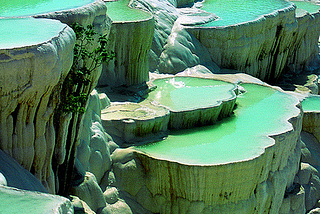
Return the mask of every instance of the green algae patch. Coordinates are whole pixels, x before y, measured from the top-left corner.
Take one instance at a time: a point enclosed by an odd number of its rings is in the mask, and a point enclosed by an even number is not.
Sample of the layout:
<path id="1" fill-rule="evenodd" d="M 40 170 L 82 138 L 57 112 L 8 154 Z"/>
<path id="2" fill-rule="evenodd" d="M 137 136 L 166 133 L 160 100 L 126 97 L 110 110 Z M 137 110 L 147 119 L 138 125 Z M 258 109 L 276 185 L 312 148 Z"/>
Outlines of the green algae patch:
<path id="1" fill-rule="evenodd" d="M 108 1 L 107 0 L 106 5 L 108 9 L 107 11 L 107 15 L 115 22 L 122 22 L 139 21 L 148 19 L 152 17 L 152 15 L 148 13 L 141 10 L 132 8 L 128 6 L 128 5 L 130 1 L 126 0 L 119 0 L 117 1 Z"/>
<path id="2" fill-rule="evenodd" d="M 215 0 L 205 0 L 201 9 L 208 12 L 216 14 L 220 18 L 214 21 L 200 26 L 203 27 L 213 27 L 233 25 L 247 22 L 255 20 L 264 15 L 273 13 L 278 10 L 284 9 L 292 5 L 290 2 L 282 0 L 267 0 L 269 1 L 261 0 L 246 0 L 242 1 L 230 0 L 225 1 Z"/>
<path id="3" fill-rule="evenodd" d="M 90 3 L 92 3 L 96 0 L 39 0 L 11 0 L 9 1 L 5 1 L 1 2 L 0 7 L 0 17 L 17 17 L 34 15 L 47 13 L 50 12 L 66 10 L 84 6 Z"/>
<path id="4" fill-rule="evenodd" d="M 210 165 L 223 164 L 242 161 L 252 159 L 261 155 L 266 149 L 274 144 L 274 140 L 270 136 L 280 134 L 292 129 L 292 124 L 287 121 L 298 115 L 300 111 L 296 106 L 299 102 L 296 98 L 285 93 L 283 93 L 269 87 L 252 84 L 242 84 L 247 92 L 241 95 L 237 99 L 237 106 L 233 116 L 226 118 L 211 126 L 202 127 L 184 130 L 171 131 L 169 136 L 165 140 L 158 142 L 145 145 L 135 148 L 149 155 L 158 159 L 163 159 L 184 164 L 193 165 Z"/>
<path id="5" fill-rule="evenodd" d="M 314 13 L 319 12 L 320 8 L 320 5 L 318 5 L 312 2 L 300 1 L 290 1 L 296 5 L 297 9 L 296 10 L 298 14 L 302 9 L 302 11 L 306 11 L 310 13 L 310 14 Z"/>
<path id="6" fill-rule="evenodd" d="M 1 37 L 0 44 L 0 49 L 9 49 L 21 47 L 25 47 L 43 43 L 48 41 L 54 37 L 58 36 L 63 29 L 68 26 L 59 22 L 61 21 L 46 19 L 24 18 L 20 19 L 0 19 L 0 39 Z"/>
<path id="7" fill-rule="evenodd" d="M 319 111 L 320 113 L 320 96 L 315 95 L 311 95 L 311 96 L 305 98 L 302 102 L 302 107 L 303 111 L 307 112 L 314 111 Z"/>

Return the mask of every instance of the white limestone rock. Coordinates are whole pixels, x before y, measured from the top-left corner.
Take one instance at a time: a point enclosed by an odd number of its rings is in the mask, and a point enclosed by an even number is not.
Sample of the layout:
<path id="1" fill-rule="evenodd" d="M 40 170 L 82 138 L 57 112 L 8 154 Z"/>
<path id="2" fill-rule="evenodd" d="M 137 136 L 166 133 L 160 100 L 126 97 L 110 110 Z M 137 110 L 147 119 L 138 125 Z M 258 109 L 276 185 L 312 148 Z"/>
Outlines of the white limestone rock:
<path id="1" fill-rule="evenodd" d="M 28 171 L 33 168 L 36 178 L 42 182 L 52 194 L 55 190 L 55 182 L 51 164 L 54 149 L 57 148 L 58 156 L 63 155 L 63 150 L 59 150 L 59 143 L 56 142 L 55 130 L 53 122 L 54 112 L 59 102 L 59 89 L 71 66 L 73 58 L 73 48 L 75 41 L 75 35 L 71 28 L 61 23 L 61 31 L 54 35 L 47 41 L 43 41 L 38 44 L 29 45 L 28 47 L 20 47 L 0 50 L 0 69 L 0 84 L 2 88 L 0 92 L 0 148 L 6 153 L 13 157 Z M 50 23 L 57 22 L 52 20 Z"/>
<path id="2" fill-rule="evenodd" d="M 115 58 L 106 64 L 104 64 L 103 71 L 99 81 L 99 85 L 103 86 L 107 85 L 111 86 L 132 85 L 140 84 L 148 81 L 149 63 L 148 58 L 154 32 L 154 20 L 152 15 L 148 19 L 144 20 L 121 22 L 116 21 L 112 22 L 109 38 L 108 49 L 115 53 Z"/>
<path id="3" fill-rule="evenodd" d="M 103 193 L 100 188 L 95 177 L 92 173 L 88 172 L 86 172 L 85 178 L 83 182 L 79 186 L 73 187 L 72 186 L 71 193 L 71 194 L 76 196 L 78 197 L 86 203 L 92 210 L 96 212 L 99 208 L 102 208 L 106 206 L 106 202 Z"/>
<path id="4" fill-rule="evenodd" d="M 169 121 L 170 113 L 166 108 L 159 106 L 152 105 L 152 103 L 144 103 L 144 104 L 128 102 L 118 103 L 116 102 L 111 104 L 111 106 L 102 110 L 102 117 L 101 115 L 102 124 L 105 129 L 120 146 L 124 143 L 129 143 L 142 141 L 144 142 L 151 138 L 160 139 L 167 135 L 167 130 Z"/>
<path id="5" fill-rule="evenodd" d="M 309 112 L 304 112 L 303 123 L 303 131 L 310 133 L 314 135 L 318 141 L 319 143 L 320 141 L 320 112 L 314 111 L 307 111 Z"/>
<path id="6" fill-rule="evenodd" d="M 149 56 L 149 64 L 150 62 L 149 69 L 150 71 L 154 71 L 158 69 L 159 58 L 164 49 L 163 47 L 166 43 L 168 38 L 171 33 L 172 28 L 175 22 L 178 17 L 179 13 L 175 7 L 175 3 L 168 0 L 164 0 L 160 1 L 156 0 L 134 0 L 130 5 L 135 8 L 138 8 L 149 12 L 153 14 L 155 21 L 155 30 L 153 35 L 153 39 Z"/>
<path id="7" fill-rule="evenodd" d="M 0 185 L 5 186 L 7 186 L 7 181 L 4 175 L 0 172 Z"/>
<path id="8" fill-rule="evenodd" d="M 110 170 L 112 162 L 111 161 L 109 146 L 109 143 L 113 142 L 111 137 L 105 132 L 101 124 L 101 109 L 108 105 L 106 101 L 108 99 L 104 96 L 100 96 L 103 98 L 101 100 L 99 95 L 95 89 L 90 95 L 83 121 L 83 123 L 80 135 L 80 143 L 77 148 L 77 157 L 80 161 L 85 170 L 90 172 L 94 174 L 99 184 L 106 171 Z"/>

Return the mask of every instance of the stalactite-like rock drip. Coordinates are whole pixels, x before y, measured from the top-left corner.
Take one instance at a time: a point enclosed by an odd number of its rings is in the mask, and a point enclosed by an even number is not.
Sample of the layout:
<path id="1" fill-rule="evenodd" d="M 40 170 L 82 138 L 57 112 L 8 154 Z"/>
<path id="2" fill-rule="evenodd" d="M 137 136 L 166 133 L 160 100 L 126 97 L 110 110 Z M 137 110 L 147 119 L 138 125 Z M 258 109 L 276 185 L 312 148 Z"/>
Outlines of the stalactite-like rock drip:
<path id="1" fill-rule="evenodd" d="M 112 86 L 131 85 L 140 84 L 149 80 L 149 51 L 151 47 L 154 31 L 154 19 L 150 14 L 150 18 L 145 20 L 125 22 L 112 22 L 109 40 L 110 40 L 109 49 L 115 52 L 115 59 L 111 60 L 103 69 L 103 73 L 99 82 L 100 85 L 108 85 Z"/>
<path id="2" fill-rule="evenodd" d="M 294 36 L 295 40 L 294 41 L 294 48 L 291 53 L 288 60 L 287 65 L 293 71 L 297 71 L 305 69 L 308 70 L 311 63 L 318 56 L 319 52 L 318 40 L 320 35 L 320 12 L 312 14 L 306 13 L 300 14 L 302 15 L 297 14 L 297 18 L 298 28 Z"/>
<path id="3" fill-rule="evenodd" d="M 304 66 L 313 59 L 318 52 L 317 42 L 319 35 L 319 19 L 318 14 L 310 15 L 306 13 L 304 17 L 295 18 L 295 8 L 292 4 L 291 6 L 267 15 L 262 16 L 258 19 L 253 21 L 241 24 L 222 27 L 200 28 L 202 27 L 187 27 L 188 31 L 192 33 L 209 51 L 214 62 L 218 64 L 221 68 L 227 68 L 242 71 L 265 81 L 272 81 L 277 79 L 281 74 L 285 67 L 290 67 L 294 69 L 300 68 Z"/>
<path id="4" fill-rule="evenodd" d="M 53 123 L 53 115 L 59 101 L 56 96 L 71 66 L 73 57 L 73 48 L 75 40 L 75 36 L 71 28 L 66 25 L 61 24 L 61 31 L 49 40 L 35 45 L 0 50 L 0 148 L 5 152 L 17 160 L 19 164 L 32 173 L 43 183 L 50 192 L 54 192 L 55 184 L 51 161 L 55 144 L 55 131 Z"/>
<path id="5" fill-rule="evenodd" d="M 57 138 L 55 152 L 55 159 L 57 160 L 56 169 L 58 174 L 59 184 L 58 190 L 59 194 L 66 195 L 68 194 L 68 190 L 71 184 L 72 174 L 74 165 L 76 148 L 79 143 L 79 136 L 83 115 L 78 113 L 63 113 L 59 112 L 55 115 L 56 125 L 56 134 Z M 100 35 L 108 35 L 111 25 L 109 20 L 106 15 L 107 8 L 104 2 L 100 0 L 96 0 L 95 2 L 82 7 L 70 10 L 62 11 L 34 16 L 37 18 L 47 18 L 60 20 L 60 21 L 69 25 L 77 23 L 85 27 L 88 25 L 93 25 L 95 31 Z M 79 93 L 89 95 L 96 85 L 99 77 L 100 77 L 102 67 L 100 66 L 93 70 L 88 78 L 90 80 L 90 84 L 77 89 Z M 91 63 L 90 59 L 83 64 L 90 65 Z M 94 43 L 92 50 L 96 47 Z"/>

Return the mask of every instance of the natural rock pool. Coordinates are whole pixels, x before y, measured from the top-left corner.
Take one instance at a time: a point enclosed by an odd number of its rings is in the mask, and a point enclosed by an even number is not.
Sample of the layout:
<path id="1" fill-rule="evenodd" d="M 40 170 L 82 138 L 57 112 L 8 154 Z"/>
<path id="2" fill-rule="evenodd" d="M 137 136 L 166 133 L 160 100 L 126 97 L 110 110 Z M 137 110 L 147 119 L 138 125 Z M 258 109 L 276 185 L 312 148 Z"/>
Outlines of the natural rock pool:
<path id="1" fill-rule="evenodd" d="M 27 0 L 29 1 L 23 0 L 12 0 L 10 1 L 5 1 L 1 2 L 0 7 L 0 16 L 5 17 L 11 17 L 28 16 L 38 14 L 48 13 L 49 12 L 65 10 L 83 6 L 93 2 L 96 0 L 74 0 L 70 1 L 60 0 Z"/>
<path id="2" fill-rule="evenodd" d="M 253 84 L 241 84 L 247 92 L 237 97 L 237 107 L 234 112 L 234 115 L 229 118 L 223 119 L 216 124 L 211 126 L 201 127 L 190 130 L 185 130 L 171 131 L 167 139 L 162 141 L 137 147 L 140 151 L 144 152 L 158 159 L 164 159 L 189 165 L 211 165 L 242 161 L 254 158 L 264 153 L 265 149 L 274 144 L 274 140 L 270 136 L 279 134 L 291 129 L 292 127 L 288 120 L 298 114 L 300 110 L 296 107 L 298 100 L 294 97 L 269 87 Z M 199 100 L 204 98 L 201 96 L 197 96 Z"/>
<path id="3" fill-rule="evenodd" d="M 302 11 L 306 11 L 312 14 L 313 13 L 315 13 L 319 11 L 320 9 L 320 5 L 318 5 L 312 2 L 302 1 L 291 1 L 296 5 L 297 9 L 296 8 L 297 12 L 298 13 Z"/>
<path id="4" fill-rule="evenodd" d="M 0 41 L 0 49 L 10 49 L 14 48 L 30 46 L 45 42 L 46 42 L 54 37 L 59 35 L 59 33 L 67 26 L 56 20 L 45 19 L 25 18 L 20 18 L 18 19 L 0 19 L 0 29 L 1 27 L 0 36 L 1 40 Z"/>
<path id="5" fill-rule="evenodd" d="M 302 107 L 304 111 L 319 111 L 320 113 L 320 96 L 315 95 L 311 95 L 313 96 L 306 97 L 306 99 L 302 101 Z"/>
<path id="6" fill-rule="evenodd" d="M 147 19 L 151 17 L 151 14 L 145 12 L 141 10 L 129 7 L 128 4 L 131 2 L 127 0 L 119 0 L 117 1 L 108 1 L 107 0 L 106 5 L 108 8 L 107 14 L 113 21 L 118 22 L 134 21 L 143 20 Z"/>
<path id="7" fill-rule="evenodd" d="M 261 17 L 261 16 L 269 14 L 278 10 L 285 9 L 293 4 L 289 2 L 284 0 L 271 0 L 267 1 L 261 0 L 254 1 L 250 0 L 241 1 L 241 2 L 234 0 L 223 1 L 215 0 L 205 0 L 201 9 L 215 14 L 220 18 L 214 21 L 201 26 L 206 27 L 212 27 L 233 25 L 255 20 Z"/>

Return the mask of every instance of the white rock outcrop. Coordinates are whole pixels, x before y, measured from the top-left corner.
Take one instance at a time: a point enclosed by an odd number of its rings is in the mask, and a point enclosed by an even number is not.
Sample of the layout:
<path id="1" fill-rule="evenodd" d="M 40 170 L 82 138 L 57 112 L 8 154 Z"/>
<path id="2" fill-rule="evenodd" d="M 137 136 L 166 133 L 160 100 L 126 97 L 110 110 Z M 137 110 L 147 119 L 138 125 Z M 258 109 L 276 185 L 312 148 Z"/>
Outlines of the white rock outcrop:
<path id="1" fill-rule="evenodd" d="M 19 164 L 29 171 L 33 171 L 35 175 L 51 192 L 55 192 L 55 181 L 52 168 L 52 163 L 53 151 L 57 147 L 55 134 L 54 121 L 54 111 L 59 101 L 59 89 L 71 66 L 73 57 L 73 48 L 75 41 L 75 35 L 71 28 L 64 24 L 61 24 L 61 31 L 57 33 L 49 40 L 25 47 L 5 49 L 0 49 L 0 83 L 1 87 L 0 94 L 0 148 L 5 152 L 17 160 Z M 54 21 L 48 20 L 49 23 Z"/>

